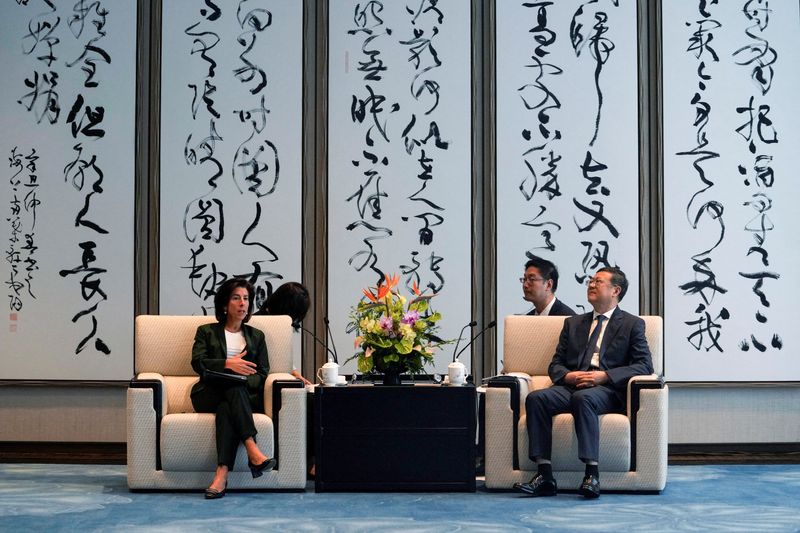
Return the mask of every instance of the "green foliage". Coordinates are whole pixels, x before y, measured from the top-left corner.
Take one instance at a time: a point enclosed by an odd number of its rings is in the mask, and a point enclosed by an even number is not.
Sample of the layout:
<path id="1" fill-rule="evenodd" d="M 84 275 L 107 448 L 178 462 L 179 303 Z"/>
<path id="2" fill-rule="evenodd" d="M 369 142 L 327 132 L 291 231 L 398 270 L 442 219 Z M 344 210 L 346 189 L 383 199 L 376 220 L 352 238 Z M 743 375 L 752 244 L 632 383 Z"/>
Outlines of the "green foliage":
<path id="1" fill-rule="evenodd" d="M 423 371 L 423 366 L 433 361 L 433 352 L 440 347 L 453 341 L 442 341 L 436 334 L 439 328 L 438 323 L 442 317 L 440 313 L 431 311 L 431 300 L 435 295 L 430 296 L 419 294 L 409 301 L 392 288 L 396 287 L 399 277 L 387 278 L 385 282 L 364 291 L 365 295 L 352 309 L 350 315 L 350 326 L 356 333 L 356 344 L 359 351 L 348 360 L 356 359 L 358 371 L 365 374 L 372 373 L 385 373 L 387 369 L 403 373 L 415 374 Z"/>

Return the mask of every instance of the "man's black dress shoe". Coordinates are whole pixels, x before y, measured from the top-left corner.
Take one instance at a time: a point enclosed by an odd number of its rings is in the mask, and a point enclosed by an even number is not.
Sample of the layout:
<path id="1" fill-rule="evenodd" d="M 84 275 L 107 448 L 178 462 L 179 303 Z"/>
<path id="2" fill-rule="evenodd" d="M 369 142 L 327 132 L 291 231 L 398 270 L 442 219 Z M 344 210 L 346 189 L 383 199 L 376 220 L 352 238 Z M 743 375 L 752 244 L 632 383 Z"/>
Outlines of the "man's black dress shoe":
<path id="1" fill-rule="evenodd" d="M 277 462 L 275 458 L 269 458 L 260 464 L 256 465 L 248 461 L 248 466 L 251 472 L 252 477 L 257 478 L 263 475 L 264 472 L 269 472 L 276 466 Z"/>
<path id="2" fill-rule="evenodd" d="M 515 483 L 513 487 L 514 489 L 534 497 L 547 496 L 555 496 L 557 493 L 557 485 L 554 478 L 546 478 L 537 473 L 528 483 Z"/>
<path id="3" fill-rule="evenodd" d="M 227 481 L 224 488 L 220 491 L 209 487 L 205 491 L 205 499 L 219 499 L 224 497 L 226 492 L 227 486 Z"/>
<path id="4" fill-rule="evenodd" d="M 586 498 L 594 499 L 599 498 L 600 494 L 600 488 L 599 479 L 592 475 L 588 475 L 584 477 L 584 478 L 578 490 L 578 492 Z"/>

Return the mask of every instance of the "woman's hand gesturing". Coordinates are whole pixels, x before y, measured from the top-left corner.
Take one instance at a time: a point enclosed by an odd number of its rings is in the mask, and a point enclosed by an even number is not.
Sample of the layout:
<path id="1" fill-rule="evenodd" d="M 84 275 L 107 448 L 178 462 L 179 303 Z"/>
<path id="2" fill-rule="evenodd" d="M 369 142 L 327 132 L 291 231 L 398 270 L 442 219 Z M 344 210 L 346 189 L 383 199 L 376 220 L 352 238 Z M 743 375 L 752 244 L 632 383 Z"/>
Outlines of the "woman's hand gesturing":
<path id="1" fill-rule="evenodd" d="M 251 375 L 256 373 L 256 364 L 250 361 L 245 360 L 244 357 L 248 351 L 244 350 L 240 353 L 233 357 L 226 359 L 225 364 L 225 368 L 230 370 L 237 374 L 244 375 Z"/>

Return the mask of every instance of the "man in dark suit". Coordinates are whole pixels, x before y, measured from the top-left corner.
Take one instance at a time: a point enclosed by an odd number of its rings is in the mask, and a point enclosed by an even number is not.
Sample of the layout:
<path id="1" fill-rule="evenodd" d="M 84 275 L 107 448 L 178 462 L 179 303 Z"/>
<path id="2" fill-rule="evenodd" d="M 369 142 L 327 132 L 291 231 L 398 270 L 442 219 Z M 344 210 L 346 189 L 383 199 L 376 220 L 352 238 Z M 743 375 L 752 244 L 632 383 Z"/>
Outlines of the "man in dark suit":
<path id="1" fill-rule="evenodd" d="M 526 315 L 549 316 L 572 316 L 576 314 L 571 308 L 555 297 L 555 292 L 558 286 L 559 273 L 554 263 L 543 258 L 531 255 L 530 259 L 526 262 L 524 276 L 518 279 L 522 285 L 524 299 L 534 305 L 533 309 L 529 311 Z M 478 458 L 477 475 L 484 474 L 485 436 L 485 427 L 483 422 L 485 415 L 485 396 L 481 394 L 479 401 L 479 438 L 477 454 Z"/>
<path id="2" fill-rule="evenodd" d="M 548 388 L 531 392 L 526 398 L 527 426 L 529 437 L 529 456 L 537 463 L 538 471 L 529 483 L 515 483 L 514 488 L 532 496 L 551 496 L 556 494 L 557 488 L 550 463 L 552 440 L 552 417 L 560 413 L 572 413 L 579 446 L 579 457 L 585 464 L 585 476 L 578 490 L 580 494 L 588 498 L 596 498 L 600 496 L 599 473 L 599 415 L 612 412 L 622 412 L 625 406 L 628 380 L 635 375 L 650 374 L 653 370 L 650 351 L 646 341 L 644 320 L 619 309 L 618 305 L 627 291 L 628 283 L 624 273 L 614 266 L 599 269 L 587 283 L 587 299 L 595 311 L 565 319 L 556 352 L 549 367 L 549 375 L 554 385 Z"/>
<path id="3" fill-rule="evenodd" d="M 554 296 L 558 286 L 558 272 L 556 266 L 548 260 L 533 255 L 526 264 L 524 276 L 520 278 L 523 289 L 524 299 L 535 306 L 527 315 L 552 316 L 572 316 L 576 313 L 568 306 Z"/>

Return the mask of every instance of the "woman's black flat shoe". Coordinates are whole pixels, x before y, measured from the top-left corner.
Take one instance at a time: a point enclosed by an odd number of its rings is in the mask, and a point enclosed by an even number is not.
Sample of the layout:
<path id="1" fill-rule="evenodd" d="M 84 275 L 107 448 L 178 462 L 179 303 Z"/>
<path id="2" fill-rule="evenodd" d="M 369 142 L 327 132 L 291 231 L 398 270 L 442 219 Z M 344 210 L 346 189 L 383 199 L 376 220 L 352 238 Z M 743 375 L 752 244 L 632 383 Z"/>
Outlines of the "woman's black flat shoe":
<path id="1" fill-rule="evenodd" d="M 276 466 L 277 462 L 274 458 L 269 458 L 259 465 L 255 465 L 248 460 L 248 466 L 250 469 L 253 478 L 257 478 L 263 475 L 264 472 L 269 472 Z"/>
<path id="2" fill-rule="evenodd" d="M 205 499 L 219 499 L 224 497 L 226 492 L 227 486 L 227 481 L 225 487 L 220 491 L 209 487 L 205 491 Z"/>

